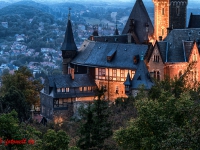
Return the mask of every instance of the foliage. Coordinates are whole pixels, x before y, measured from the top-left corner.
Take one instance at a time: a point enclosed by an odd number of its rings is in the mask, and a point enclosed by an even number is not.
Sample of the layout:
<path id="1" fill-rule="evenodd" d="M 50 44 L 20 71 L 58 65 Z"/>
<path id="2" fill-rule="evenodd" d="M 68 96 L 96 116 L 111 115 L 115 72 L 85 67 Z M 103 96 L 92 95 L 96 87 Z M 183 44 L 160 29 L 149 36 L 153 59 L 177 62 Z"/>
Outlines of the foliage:
<path id="1" fill-rule="evenodd" d="M 30 114 L 30 105 L 25 99 L 23 94 L 13 86 L 11 86 L 8 90 L 5 95 L 2 99 L 3 110 L 7 111 L 15 109 L 14 110 L 18 113 L 18 117 L 20 121 L 27 120 L 29 118 Z"/>
<path id="2" fill-rule="evenodd" d="M 20 140 L 24 139 L 27 141 L 31 140 L 29 139 L 34 139 L 34 141 L 38 140 L 38 136 L 40 135 L 40 132 L 37 131 L 32 127 L 28 125 L 23 123 L 21 124 L 19 124 L 19 122 L 17 118 L 18 115 L 17 112 L 13 111 L 7 114 L 1 114 L 0 117 L 0 139 L 1 137 L 3 141 L 15 139 L 13 140 Z M 6 146 L 5 144 L 1 146 L 4 147 L 8 147 L 6 148 L 11 149 L 11 147 L 15 149 L 27 149 L 27 147 L 30 147 L 30 145 L 27 144 L 9 144 Z M 33 147 L 37 146 L 37 144 L 33 145 L 31 145 Z"/>
<path id="3" fill-rule="evenodd" d="M 39 81 L 31 79 L 33 78 L 33 76 L 29 70 L 28 71 L 27 67 L 20 67 L 13 75 L 9 74 L 2 76 L 2 86 L 0 90 L 1 92 L 1 96 L 5 96 L 5 95 L 10 87 L 13 86 L 21 92 L 24 96 L 27 102 L 31 104 L 35 104 L 39 102 L 39 93 L 42 88 L 42 86 L 39 82 Z"/>
<path id="4" fill-rule="evenodd" d="M 144 93 L 142 98 L 141 94 L 136 100 L 135 103 L 138 114 L 137 118 L 133 119 L 127 123 L 127 127 L 121 128 L 114 133 L 114 138 L 120 146 L 124 149 L 156 149 L 154 150 L 163 149 L 199 149 L 200 147 L 199 140 L 200 142 L 200 131 L 198 127 L 200 125 L 200 121 L 198 116 L 200 115 L 199 93 L 199 87 L 191 88 L 193 85 L 186 82 L 189 75 L 189 71 L 185 73 L 181 78 L 176 78 L 172 80 L 167 79 L 156 84 L 150 91 L 147 98 Z"/>
<path id="5" fill-rule="evenodd" d="M 51 150 L 55 149 L 56 150 L 56 149 L 63 150 L 68 150 L 69 138 L 65 131 L 60 130 L 57 132 L 53 131 L 55 130 L 49 129 L 45 135 L 44 133 L 43 139 L 42 146 L 41 144 L 42 150 Z"/>
<path id="6" fill-rule="evenodd" d="M 108 103 L 109 102 L 104 99 L 104 95 L 105 89 L 102 87 L 101 89 L 97 89 L 96 92 L 97 100 L 94 100 L 94 103 L 91 105 L 90 103 L 88 106 L 83 112 L 82 110 L 83 121 L 82 119 L 83 123 L 81 126 L 79 131 L 80 137 L 79 141 L 78 142 L 78 146 L 82 149 L 91 149 L 89 148 L 98 149 L 102 149 L 104 146 L 105 148 L 104 141 L 112 135 L 111 123 L 110 122 L 108 119 L 109 118 Z"/>
<path id="7" fill-rule="evenodd" d="M 83 124 L 82 123 L 79 129 L 80 138 L 77 144 L 81 149 L 88 149 L 92 147 L 93 146 L 93 142 L 91 138 L 92 134 L 93 121 L 93 114 L 90 102 L 88 106 L 86 109 L 82 109 L 82 116 L 84 120 L 85 120 Z"/>

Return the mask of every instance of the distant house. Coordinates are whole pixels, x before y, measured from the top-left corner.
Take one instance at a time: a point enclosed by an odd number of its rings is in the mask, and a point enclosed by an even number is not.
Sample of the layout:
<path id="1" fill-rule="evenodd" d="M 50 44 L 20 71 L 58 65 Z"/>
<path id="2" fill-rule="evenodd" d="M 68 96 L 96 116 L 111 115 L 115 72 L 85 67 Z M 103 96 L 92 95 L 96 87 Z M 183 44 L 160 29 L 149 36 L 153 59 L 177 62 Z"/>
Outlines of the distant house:
<path id="1" fill-rule="evenodd" d="M 1 23 L 4 28 L 8 28 L 8 22 L 1 22 Z"/>

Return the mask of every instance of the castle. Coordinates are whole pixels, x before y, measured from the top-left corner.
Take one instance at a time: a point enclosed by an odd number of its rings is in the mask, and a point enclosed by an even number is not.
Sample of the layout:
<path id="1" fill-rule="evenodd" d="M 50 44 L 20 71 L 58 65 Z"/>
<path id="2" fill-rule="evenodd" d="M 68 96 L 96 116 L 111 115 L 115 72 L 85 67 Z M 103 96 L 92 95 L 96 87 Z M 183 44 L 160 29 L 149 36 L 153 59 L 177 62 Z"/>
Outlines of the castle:
<path id="1" fill-rule="evenodd" d="M 61 48 L 63 60 L 63 75 L 49 76 L 45 79 L 44 88 L 41 92 L 41 114 L 49 119 L 53 119 L 57 114 L 70 115 L 74 112 L 80 103 L 91 101 L 94 99 L 94 89 L 97 87 L 102 87 L 106 89 L 105 98 L 113 102 L 118 97 L 126 97 L 129 95 L 137 96 L 138 88 L 142 85 L 144 85 L 145 90 L 149 90 L 153 85 L 152 76 L 157 80 L 163 80 L 165 75 L 172 78 L 175 76 L 181 76 L 189 63 L 195 61 L 197 65 L 191 72 L 192 72 L 191 80 L 196 81 L 196 80 L 200 81 L 199 54 L 200 46 L 200 16 L 191 14 L 188 27 L 186 29 L 186 18 L 187 0 L 153 0 L 155 8 L 154 28 L 142 0 L 136 0 L 135 4 L 133 8 L 121 35 L 119 35 L 117 27 L 113 36 L 98 36 L 98 32 L 94 31 L 93 35 L 83 42 L 82 46 L 78 50 L 74 41 L 71 21 L 69 12 L 67 27 L 63 44 L 62 44 Z"/>

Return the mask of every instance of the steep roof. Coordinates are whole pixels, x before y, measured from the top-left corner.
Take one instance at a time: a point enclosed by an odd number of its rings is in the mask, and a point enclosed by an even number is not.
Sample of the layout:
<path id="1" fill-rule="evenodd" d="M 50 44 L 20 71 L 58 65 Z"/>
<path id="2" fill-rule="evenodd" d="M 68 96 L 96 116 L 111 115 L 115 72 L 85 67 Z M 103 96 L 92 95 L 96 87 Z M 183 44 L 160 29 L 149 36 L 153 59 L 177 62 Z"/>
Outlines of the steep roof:
<path id="1" fill-rule="evenodd" d="M 142 54 L 143 51 L 144 55 L 146 53 L 148 49 L 148 45 L 130 44 L 114 43 L 96 42 L 87 40 L 86 39 L 80 48 L 80 49 L 77 56 L 73 59 L 71 63 L 74 64 L 88 66 L 108 67 L 113 68 L 119 68 L 136 69 L 138 65 L 134 64 L 133 59 L 134 56 Z M 108 61 L 107 58 L 108 54 L 112 51 L 116 52 L 114 58 L 112 58 L 112 61 Z"/>
<path id="2" fill-rule="evenodd" d="M 187 41 L 198 41 L 200 38 L 200 28 L 189 28 L 187 29 L 173 29 L 164 40 L 164 42 L 167 42 L 167 46 L 165 51 L 166 53 L 166 58 L 167 58 L 166 62 L 184 62 L 188 61 L 188 55 L 190 47 L 189 44 L 187 47 L 186 44 L 188 44 Z M 161 51 L 164 51 L 165 48 L 162 48 Z"/>
<path id="3" fill-rule="evenodd" d="M 150 25 L 149 26 L 149 30 L 148 35 L 152 35 L 154 31 L 154 29 L 148 14 L 146 9 L 142 0 L 136 0 L 135 4 L 128 19 L 123 31 L 122 34 L 127 34 L 129 30 L 130 22 L 131 20 L 129 19 L 134 19 L 135 23 L 135 32 L 141 44 L 142 43 L 143 43 L 145 39 L 146 37 L 147 39 L 146 24 Z"/>
<path id="4" fill-rule="evenodd" d="M 65 34 L 64 42 L 62 43 L 61 50 L 77 50 L 76 43 L 75 45 L 74 38 L 72 28 L 72 26 L 71 21 L 69 16 L 67 26 Z"/>
<path id="5" fill-rule="evenodd" d="M 124 85 L 130 86 L 132 84 L 131 81 L 130 75 L 128 71 L 128 73 L 126 78 L 126 82 L 125 80 Z"/>
<path id="6" fill-rule="evenodd" d="M 53 87 L 56 86 L 54 87 L 59 88 L 76 87 L 92 86 L 96 86 L 96 85 L 93 79 L 87 74 L 74 74 L 74 76 L 75 76 L 73 80 L 71 79 L 71 75 L 69 74 L 65 75 L 60 75 L 48 76 L 47 79 L 49 82 L 49 87 Z"/>
<path id="7" fill-rule="evenodd" d="M 143 58 L 141 56 L 141 59 L 138 64 L 136 72 L 132 80 L 132 89 L 137 89 L 142 85 L 144 85 L 144 87 L 147 91 L 149 89 L 153 86 L 153 82 L 151 80 L 150 75 L 144 62 Z"/>
<path id="8" fill-rule="evenodd" d="M 200 15 L 194 15 L 191 13 L 189 22 L 188 27 L 189 28 L 200 28 Z"/>
<path id="9" fill-rule="evenodd" d="M 164 41 L 160 41 L 162 42 L 157 42 L 158 48 L 159 51 L 163 62 L 166 62 L 167 58 L 166 57 L 166 51 L 168 47 L 168 43 Z"/>

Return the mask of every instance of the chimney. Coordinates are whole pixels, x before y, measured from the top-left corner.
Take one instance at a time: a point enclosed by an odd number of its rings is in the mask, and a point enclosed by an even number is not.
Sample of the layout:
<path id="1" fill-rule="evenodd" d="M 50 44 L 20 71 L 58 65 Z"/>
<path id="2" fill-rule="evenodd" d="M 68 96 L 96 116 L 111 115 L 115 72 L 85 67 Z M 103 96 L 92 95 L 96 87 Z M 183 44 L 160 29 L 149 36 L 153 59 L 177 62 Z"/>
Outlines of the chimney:
<path id="1" fill-rule="evenodd" d="M 74 68 L 71 68 L 71 79 L 74 80 Z"/>
<path id="2" fill-rule="evenodd" d="M 159 41 L 162 41 L 162 36 L 159 36 Z"/>

